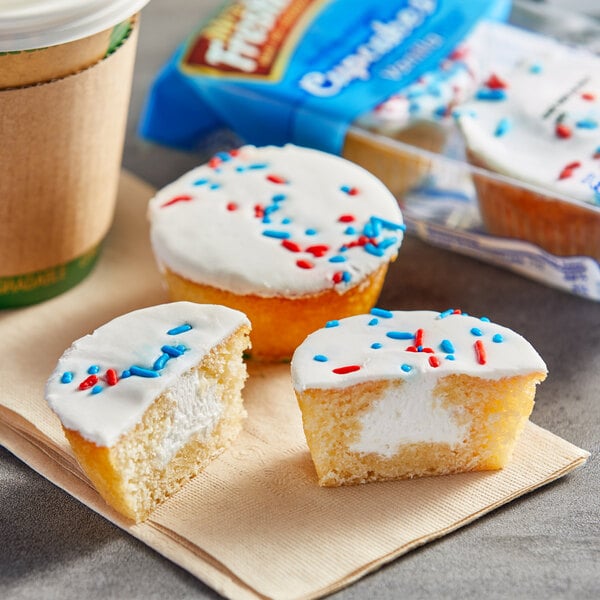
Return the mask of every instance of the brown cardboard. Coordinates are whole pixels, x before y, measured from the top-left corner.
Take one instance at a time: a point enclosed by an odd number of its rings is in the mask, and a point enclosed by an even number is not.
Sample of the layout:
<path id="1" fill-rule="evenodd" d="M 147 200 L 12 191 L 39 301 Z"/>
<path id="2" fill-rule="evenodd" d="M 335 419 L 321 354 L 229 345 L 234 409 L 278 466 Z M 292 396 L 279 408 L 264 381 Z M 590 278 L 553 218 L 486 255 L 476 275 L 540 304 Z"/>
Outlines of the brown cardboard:
<path id="1" fill-rule="evenodd" d="M 120 170 L 137 36 L 135 26 L 126 41 L 111 55 L 90 67 L 71 75 L 43 84 L 0 91 L 0 236 L 0 277 L 24 274 L 66 263 L 85 254 L 102 241 L 112 222 Z"/>
<path id="2" fill-rule="evenodd" d="M 82 70 L 101 60 L 106 54 L 109 46 L 112 28 L 83 39 L 45 48 L 0 54 L 0 89 L 19 87 L 50 81 Z"/>

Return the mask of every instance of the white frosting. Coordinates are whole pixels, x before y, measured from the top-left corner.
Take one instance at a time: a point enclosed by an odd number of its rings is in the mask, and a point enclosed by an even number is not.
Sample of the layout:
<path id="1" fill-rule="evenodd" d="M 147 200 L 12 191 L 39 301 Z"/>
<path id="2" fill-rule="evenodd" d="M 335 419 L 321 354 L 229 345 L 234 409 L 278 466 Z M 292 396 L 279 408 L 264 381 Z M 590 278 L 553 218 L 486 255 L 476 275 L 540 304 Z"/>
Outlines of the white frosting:
<path id="1" fill-rule="evenodd" d="M 46 399 L 66 428 L 78 431 L 84 438 L 101 446 L 111 446 L 138 423 L 147 409 L 161 393 L 168 393 L 178 404 L 172 435 L 160 451 L 159 460 L 167 461 L 189 436 L 198 431 L 210 431 L 218 421 L 221 411 L 214 392 L 201 377 L 188 372 L 216 345 L 223 341 L 249 320 L 242 313 L 222 306 L 204 305 L 187 302 L 176 302 L 133 311 L 119 317 L 100 327 L 91 334 L 76 341 L 64 352 L 46 385 Z M 164 353 L 163 346 L 184 350 L 182 354 L 169 358 L 163 366 L 154 364 Z M 90 376 L 88 369 L 98 367 L 96 388 L 79 389 L 80 383 Z M 157 377 L 123 376 L 134 365 L 157 373 Z M 108 369 L 114 369 L 118 378 L 114 386 L 109 383 Z M 182 325 L 188 325 L 192 328 L 180 333 L 167 333 Z M 65 373 L 72 373 L 72 382 L 61 382 Z"/>
<path id="2" fill-rule="evenodd" d="M 538 371 L 546 372 L 546 366 L 531 344 L 518 334 L 505 327 L 464 314 L 453 314 L 440 318 L 440 313 L 432 311 L 392 311 L 389 319 L 374 314 L 354 316 L 336 321 L 337 326 L 324 327 L 309 335 L 295 351 L 292 361 L 292 376 L 296 390 L 341 388 L 367 381 L 402 378 L 407 380 L 425 375 L 439 378 L 452 373 L 470 374 L 485 379 L 495 379 Z M 406 351 L 416 343 L 413 337 L 419 328 L 423 330 L 423 347 L 432 349 L 434 353 Z M 478 340 L 483 344 L 487 357 L 485 364 L 478 363 L 474 345 Z M 360 369 L 343 375 L 334 373 L 333 369 L 356 364 Z M 393 339 L 387 335 L 395 332 L 407 333 L 406 339 Z M 444 351 L 441 345 L 444 339 L 449 341 L 455 352 Z M 429 360 L 432 355 L 441 363 L 436 367 L 431 366 Z M 502 341 L 492 341 L 495 334 L 502 336 Z M 472 328 L 480 329 L 481 335 L 472 334 Z M 315 360 L 315 356 L 327 357 L 326 361 Z M 401 367 L 407 364 L 411 371 L 404 372 Z M 382 344 L 374 349 L 371 344 Z"/>
<path id="3" fill-rule="evenodd" d="M 402 240 L 404 227 L 401 212 L 394 197 L 380 181 L 367 171 L 345 159 L 315 150 L 287 145 L 282 147 L 263 147 L 245 146 L 232 154 L 221 153 L 207 164 L 193 170 L 159 192 L 150 202 L 151 240 L 158 263 L 191 280 L 240 294 L 254 294 L 262 296 L 303 296 L 333 288 L 341 293 L 395 257 Z M 373 244 L 356 245 L 365 231 Z M 368 230 L 374 222 L 377 231 Z"/>
<path id="4" fill-rule="evenodd" d="M 490 24 L 482 22 L 474 30 L 437 68 L 422 75 L 418 80 L 395 93 L 371 111 L 359 117 L 356 121 L 357 125 L 388 135 L 393 135 L 416 121 L 426 121 L 451 124 L 452 110 L 470 97 L 479 83 L 482 55 L 482 45 Z"/>
<path id="5" fill-rule="evenodd" d="M 595 205 L 600 204 L 600 59 L 590 53 L 561 45 L 552 40 L 538 36 L 518 34 L 516 45 L 522 49 L 521 58 L 491 63 L 483 84 L 473 100 L 461 106 L 457 113 L 457 121 L 470 150 L 492 170 L 532 185 L 548 189 L 562 197 Z M 486 85 L 493 74 L 507 87 L 490 91 L 503 97 L 489 100 L 490 88 Z M 509 37 L 503 42 L 503 48 L 511 45 Z"/>
<path id="6" fill-rule="evenodd" d="M 451 374 L 465 374 L 489 380 L 535 372 L 546 373 L 546 365 L 530 343 L 510 329 L 481 319 L 448 311 L 441 313 L 430 311 L 380 311 L 373 309 L 372 314 L 355 316 L 335 321 L 309 335 L 294 353 L 291 366 L 293 384 L 296 391 L 303 392 L 309 389 L 341 389 L 365 382 L 381 380 L 403 381 L 401 388 L 389 388 L 368 412 L 360 417 L 362 425 L 360 438 L 350 446 L 352 451 L 390 456 L 395 454 L 399 445 L 416 442 L 434 442 L 455 445 L 463 442 L 469 426 L 460 407 L 446 407 L 434 391 L 439 380 Z M 341 369 L 347 372 L 334 372 Z"/>

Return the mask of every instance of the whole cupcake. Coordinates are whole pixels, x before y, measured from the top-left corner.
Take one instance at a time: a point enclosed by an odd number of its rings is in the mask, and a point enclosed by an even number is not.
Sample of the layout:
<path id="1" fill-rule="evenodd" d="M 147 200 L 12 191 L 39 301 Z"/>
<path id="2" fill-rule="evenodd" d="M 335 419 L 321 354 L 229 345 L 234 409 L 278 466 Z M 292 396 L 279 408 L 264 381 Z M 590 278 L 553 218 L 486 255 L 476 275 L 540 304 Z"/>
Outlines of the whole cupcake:
<path id="1" fill-rule="evenodd" d="M 531 242 L 556 255 L 588 255 L 600 261 L 600 59 L 587 53 L 544 41 L 538 52 L 534 52 L 507 73 L 491 72 L 474 100 L 459 108 L 457 122 L 464 136 L 470 161 L 475 165 L 509 178 L 489 177 L 481 171 L 474 176 L 482 219 L 487 230 L 494 235 L 517 238 Z"/>
<path id="2" fill-rule="evenodd" d="M 368 311 L 377 301 L 390 261 L 395 259 L 403 237 L 404 227 L 401 212 L 394 197 L 378 179 L 362 168 L 340 157 L 293 145 L 260 147 L 246 146 L 234 151 L 219 154 L 158 192 L 149 205 L 152 246 L 172 299 L 224 305 L 243 311 L 252 323 L 252 356 L 265 360 L 287 360 L 306 335 L 334 316 L 341 317 Z"/>

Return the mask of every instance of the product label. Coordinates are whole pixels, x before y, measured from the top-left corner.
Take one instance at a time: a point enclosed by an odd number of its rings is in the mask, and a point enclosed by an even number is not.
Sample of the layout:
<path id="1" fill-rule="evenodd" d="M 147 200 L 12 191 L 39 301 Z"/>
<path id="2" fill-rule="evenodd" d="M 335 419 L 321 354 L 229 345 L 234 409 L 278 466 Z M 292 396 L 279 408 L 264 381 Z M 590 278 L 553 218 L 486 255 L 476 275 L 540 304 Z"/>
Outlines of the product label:
<path id="1" fill-rule="evenodd" d="M 353 0 L 236 0 L 228 5 L 183 45 L 160 75 L 151 93 L 140 131 L 148 138 L 179 147 L 193 147 L 202 136 L 218 128 L 228 127 L 245 141 L 256 145 L 294 143 L 340 154 L 346 131 L 352 121 L 439 64 L 468 34 L 480 19 L 506 17 L 511 3 L 507 0 L 484 2 L 476 0 L 391 0 L 384 2 L 368 2 Z"/>
<path id="2" fill-rule="evenodd" d="M 227 77 L 257 78 L 257 80 L 274 81 L 280 77 L 299 38 L 310 17 L 324 4 L 326 0 L 300 0 L 293 2 L 286 0 L 249 0 L 235 2 L 227 7 L 191 40 L 180 65 L 186 73 L 197 76 L 208 75 Z"/>

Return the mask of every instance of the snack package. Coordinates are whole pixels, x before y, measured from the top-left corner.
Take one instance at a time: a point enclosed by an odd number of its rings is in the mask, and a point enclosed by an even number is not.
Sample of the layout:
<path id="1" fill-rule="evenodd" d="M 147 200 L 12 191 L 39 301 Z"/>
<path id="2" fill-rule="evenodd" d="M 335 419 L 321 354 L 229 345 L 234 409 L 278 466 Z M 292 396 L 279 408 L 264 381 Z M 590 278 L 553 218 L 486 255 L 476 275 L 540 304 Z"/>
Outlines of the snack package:
<path id="1" fill-rule="evenodd" d="M 266 3 L 256 0 L 231 1 L 186 40 L 158 76 L 149 95 L 140 130 L 147 139 L 186 150 L 200 149 L 215 131 L 231 131 L 243 142 L 257 145 L 294 143 L 344 156 L 373 172 L 392 190 L 401 205 L 410 232 L 431 243 L 508 268 L 533 279 L 588 298 L 600 301 L 600 194 L 594 193 L 576 208 L 565 183 L 549 188 L 492 168 L 494 160 L 472 160 L 461 123 L 470 115 L 462 109 L 481 97 L 501 110 L 497 120 L 507 125 L 502 131 L 507 143 L 518 130 L 508 131 L 512 115 L 502 115 L 503 102 L 508 98 L 515 110 L 511 89 L 501 89 L 512 70 L 540 54 L 541 62 L 551 45 L 554 55 L 571 52 L 573 39 L 562 45 L 553 38 L 561 21 L 567 34 L 582 30 L 583 43 L 590 29 L 560 15 L 533 12 L 532 3 L 503 1 L 399 0 L 383 3 L 361 3 L 348 0 L 291 0 Z M 584 188 L 600 180 L 600 162 L 594 153 L 584 156 L 592 171 L 579 170 L 580 157 L 569 159 L 568 146 L 584 135 L 585 150 L 595 138 L 596 107 L 595 58 L 589 51 L 589 81 L 577 88 L 585 100 L 572 125 L 573 136 L 551 135 L 547 147 L 549 155 L 562 157 L 574 184 L 581 173 Z M 543 235 L 516 227 L 493 231 L 480 213 L 484 196 L 514 198 L 514 207 L 530 203 L 532 187 L 536 202 L 530 212 L 531 229 L 541 229 L 536 215 L 555 214 L 559 225 L 569 220 L 573 208 L 587 231 L 569 230 L 563 245 L 552 244 L 554 223 L 545 223 Z M 545 115 L 541 106 L 524 106 L 524 113 Z M 562 99 L 547 97 L 539 103 L 560 104 Z M 521 221 L 521 216 L 510 214 L 508 222 Z M 558 124 L 540 123 L 548 132 Z M 570 244 L 578 238 L 589 240 L 588 244 Z M 551 36 L 540 35 L 536 27 L 550 31 Z M 564 118 L 559 110 L 551 118 Z"/>

